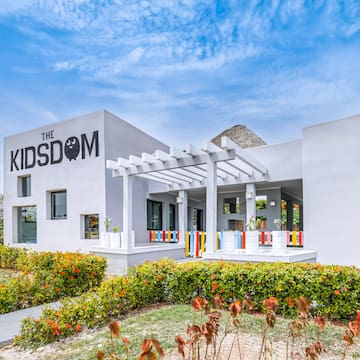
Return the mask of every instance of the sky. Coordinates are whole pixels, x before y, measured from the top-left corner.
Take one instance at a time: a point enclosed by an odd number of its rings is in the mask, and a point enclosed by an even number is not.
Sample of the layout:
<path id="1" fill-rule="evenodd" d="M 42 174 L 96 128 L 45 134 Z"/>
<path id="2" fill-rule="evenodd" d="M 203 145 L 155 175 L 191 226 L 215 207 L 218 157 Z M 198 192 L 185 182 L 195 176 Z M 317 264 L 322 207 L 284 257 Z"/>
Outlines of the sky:
<path id="1" fill-rule="evenodd" d="M 239 124 L 247 125 L 269 144 L 300 138 L 304 127 L 360 113 L 360 0 L 271 1 L 161 0 L 152 1 L 114 0 L 1 0 L 0 13 L 0 155 L 3 159 L 2 137 L 104 108 L 166 143 L 182 148 L 190 143 L 199 144 L 229 127 Z M 0 193 L 2 189 L 2 175 L 0 179 Z"/>

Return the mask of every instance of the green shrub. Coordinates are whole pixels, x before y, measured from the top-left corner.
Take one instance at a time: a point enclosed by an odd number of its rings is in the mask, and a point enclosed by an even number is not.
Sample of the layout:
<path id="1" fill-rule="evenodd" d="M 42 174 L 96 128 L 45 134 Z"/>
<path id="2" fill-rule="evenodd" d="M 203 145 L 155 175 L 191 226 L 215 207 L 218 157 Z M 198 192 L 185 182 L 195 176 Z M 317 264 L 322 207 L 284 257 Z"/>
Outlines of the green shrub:
<path id="1" fill-rule="evenodd" d="M 21 258 L 26 257 L 27 251 L 27 250 L 19 248 L 10 247 L 2 245 L 0 245 L 0 268 L 17 269 L 17 261 Z"/>
<path id="2" fill-rule="evenodd" d="M 20 337 L 16 338 L 16 343 L 22 346 L 38 346 L 75 333 L 78 326 L 82 327 L 93 327 L 138 307 L 160 302 L 187 303 L 197 295 L 210 299 L 219 293 L 229 304 L 237 299 L 251 298 L 260 311 L 264 298 L 276 297 L 279 302 L 278 312 L 287 317 L 296 316 L 297 312 L 294 304 L 301 295 L 313 301 L 315 314 L 335 319 L 349 319 L 360 307 L 360 271 L 353 267 L 278 263 L 244 264 L 225 262 L 200 262 L 179 264 L 171 260 L 162 260 L 157 262 L 149 262 L 130 270 L 128 276 L 121 276 L 103 282 L 95 292 L 89 292 L 79 298 L 64 300 L 62 308 L 57 310 L 46 310 L 38 320 L 26 319 L 23 323 Z M 60 328 L 58 332 L 56 325 Z"/>
<path id="3" fill-rule="evenodd" d="M 68 296 L 77 296 L 95 287 L 99 286 L 105 274 L 106 266 L 106 260 L 105 258 L 77 253 L 59 253 L 43 252 L 39 253 L 19 249 L 0 246 L 0 252 L 2 255 L 1 267 L 6 267 L 21 270 L 22 274 L 5 285 L 0 286 L 0 313 L 5 313 L 11 311 L 52 301 Z"/>

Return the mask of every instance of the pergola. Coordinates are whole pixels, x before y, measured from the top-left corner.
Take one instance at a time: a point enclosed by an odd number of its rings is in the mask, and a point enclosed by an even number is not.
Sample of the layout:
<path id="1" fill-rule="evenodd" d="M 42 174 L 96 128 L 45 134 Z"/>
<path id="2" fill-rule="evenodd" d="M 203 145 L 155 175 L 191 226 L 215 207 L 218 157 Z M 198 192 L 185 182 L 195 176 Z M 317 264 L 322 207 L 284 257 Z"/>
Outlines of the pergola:
<path id="1" fill-rule="evenodd" d="M 115 161 L 107 160 L 107 168 L 111 169 L 114 177 L 123 176 L 123 235 L 125 248 L 131 248 L 133 216 L 132 212 L 133 204 L 133 177 L 137 176 L 164 184 L 168 191 L 178 191 L 180 243 L 185 243 L 185 233 L 187 229 L 187 189 L 206 187 L 206 216 L 207 252 L 215 252 L 215 247 L 217 216 L 217 186 L 230 184 L 245 183 L 247 192 L 254 195 L 246 197 L 247 219 L 256 214 L 255 191 L 255 182 L 267 180 L 267 168 L 254 157 L 227 137 L 221 137 L 221 148 L 208 141 L 200 149 L 190 144 L 184 152 L 172 147 L 168 153 L 157 149 L 154 154 L 144 153 L 139 157 L 131 155 L 128 159 L 120 158 Z"/>

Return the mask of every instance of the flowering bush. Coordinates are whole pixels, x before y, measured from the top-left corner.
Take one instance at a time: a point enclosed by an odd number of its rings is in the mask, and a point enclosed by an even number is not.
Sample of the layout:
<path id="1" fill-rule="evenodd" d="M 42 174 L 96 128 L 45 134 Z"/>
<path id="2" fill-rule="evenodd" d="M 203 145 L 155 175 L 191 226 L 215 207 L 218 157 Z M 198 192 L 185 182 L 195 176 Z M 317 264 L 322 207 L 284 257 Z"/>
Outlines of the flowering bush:
<path id="1" fill-rule="evenodd" d="M 296 300 L 302 297 L 312 299 L 312 312 L 318 316 L 339 319 L 349 319 L 360 306 L 360 271 L 354 267 L 336 266 L 325 266 L 309 264 L 264 263 L 258 264 L 244 264 L 225 262 L 200 262 L 179 264 L 171 260 L 162 260 L 157 262 L 149 262 L 131 269 L 128 275 L 114 278 L 103 282 L 95 292 L 89 292 L 79 298 L 63 301 L 63 307 L 58 310 L 47 309 L 38 320 L 28 319 L 24 321 L 20 337 L 16 340 L 18 344 L 28 346 L 38 345 L 46 343 L 88 327 L 93 327 L 138 307 L 161 302 L 188 303 L 197 295 L 210 300 L 220 295 L 228 304 L 240 299 L 250 299 L 258 311 L 262 310 L 263 299 L 277 299 L 276 312 L 288 317 L 297 317 Z M 49 330 L 49 320 L 59 324 L 59 333 Z M 76 331 L 77 325 L 82 327 Z M 71 326 L 66 329 L 66 324 Z"/>
<path id="2" fill-rule="evenodd" d="M 106 259 L 91 255 L 86 255 L 78 253 L 57 253 L 45 252 L 39 253 L 0 246 L 0 252 L 3 256 L 1 259 L 1 266 L 21 270 L 22 274 L 12 280 L 5 285 L 0 285 L 0 313 L 4 313 L 27 307 L 44 303 L 59 299 L 66 296 L 76 296 L 100 284 L 105 274 L 106 264 Z"/>

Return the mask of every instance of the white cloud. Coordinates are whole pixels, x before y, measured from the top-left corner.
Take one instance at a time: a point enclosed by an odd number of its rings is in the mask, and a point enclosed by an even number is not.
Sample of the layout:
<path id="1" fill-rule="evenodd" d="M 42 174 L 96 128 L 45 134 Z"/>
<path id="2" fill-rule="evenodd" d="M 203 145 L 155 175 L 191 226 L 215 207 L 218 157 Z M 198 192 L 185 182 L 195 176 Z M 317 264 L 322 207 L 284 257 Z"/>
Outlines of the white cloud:
<path id="1" fill-rule="evenodd" d="M 0 11 L 0 15 L 3 14 L 10 14 L 18 12 L 30 7 L 31 6 L 35 4 L 35 0 L 2 0 L 1 2 Z"/>
<path id="2" fill-rule="evenodd" d="M 60 62 L 56 62 L 53 67 L 55 71 L 69 71 L 75 68 L 76 66 L 76 64 L 69 61 L 62 61 Z"/>

